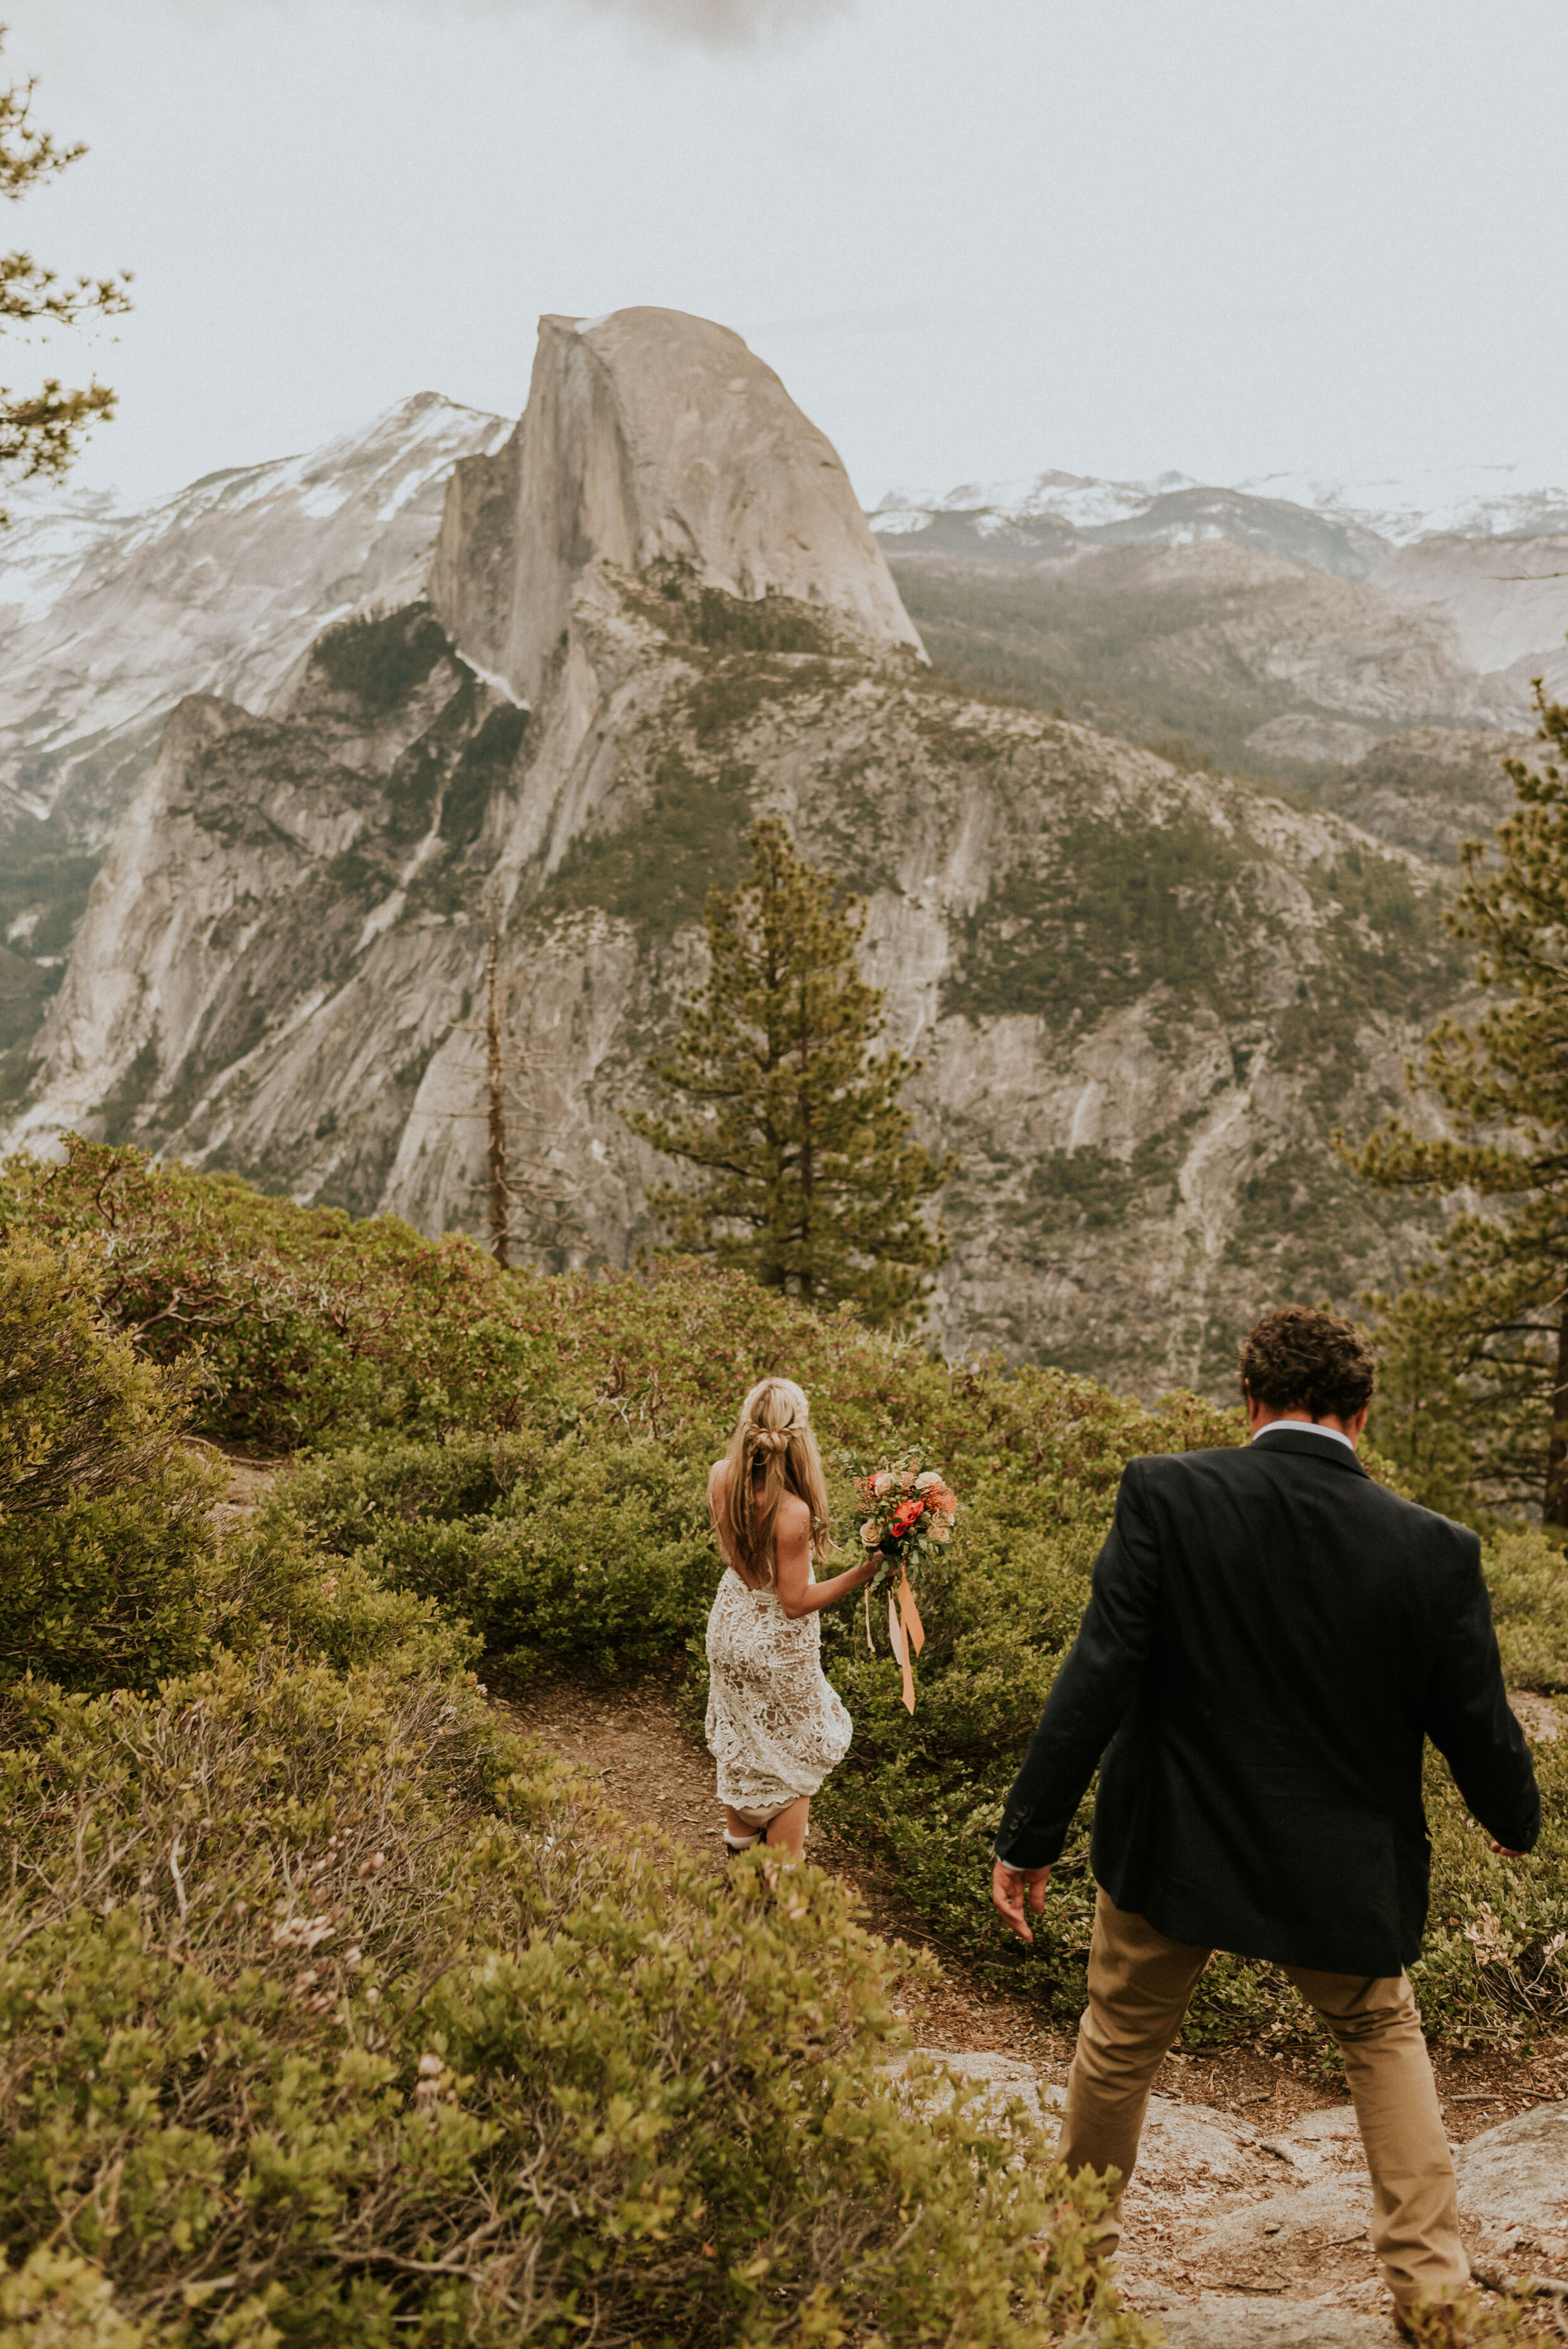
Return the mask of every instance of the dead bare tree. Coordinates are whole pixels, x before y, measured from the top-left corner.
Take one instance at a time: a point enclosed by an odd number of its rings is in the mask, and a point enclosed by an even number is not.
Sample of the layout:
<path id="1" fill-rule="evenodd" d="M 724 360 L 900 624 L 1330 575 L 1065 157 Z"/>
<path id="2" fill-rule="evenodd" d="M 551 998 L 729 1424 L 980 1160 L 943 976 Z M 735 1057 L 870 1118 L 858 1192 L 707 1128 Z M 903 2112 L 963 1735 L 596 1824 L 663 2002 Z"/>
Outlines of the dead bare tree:
<path id="1" fill-rule="evenodd" d="M 515 1248 L 540 1246 L 539 1226 L 546 1219 L 553 1226 L 548 1246 L 564 1245 L 571 1228 L 574 1187 L 540 1143 L 547 1131 L 539 1124 L 532 1086 L 543 1066 L 542 1057 L 531 1049 L 519 1049 L 511 1033 L 511 998 L 517 968 L 506 960 L 503 921 L 498 892 L 490 891 L 486 903 L 485 1004 L 483 1020 L 471 1024 L 484 1038 L 484 1109 L 472 1114 L 483 1116 L 487 1129 L 487 1165 L 484 1182 L 490 1251 L 500 1265 L 510 1267 Z M 519 1121 L 531 1121 L 535 1147 L 519 1150 L 515 1145 Z"/>
<path id="2" fill-rule="evenodd" d="M 485 973 L 482 1017 L 453 1022 L 449 1032 L 465 1032 L 482 1039 L 481 1107 L 421 1107 L 411 1113 L 442 1123 L 482 1120 L 486 1127 L 485 1174 L 470 1187 L 485 1195 L 485 1224 L 490 1252 L 500 1266 L 511 1267 L 516 1249 L 568 1247 L 580 1237 L 573 1208 L 576 1187 L 549 1153 L 549 1130 L 540 1122 L 532 1086 L 547 1062 L 532 1047 L 520 1048 L 511 1036 L 511 1002 L 518 966 L 506 957 L 504 923 L 498 892 L 491 888 L 485 904 Z M 518 1146 L 520 1132 L 529 1134 L 531 1145 Z"/>
<path id="3" fill-rule="evenodd" d="M 502 971 L 500 910 L 493 895 L 487 909 L 486 943 L 486 1008 L 485 1023 L 488 1143 L 488 1195 L 490 1250 L 496 1261 L 504 1268 L 510 1264 L 513 1203 L 509 1175 L 506 1085 L 505 1026 L 511 974 Z"/>

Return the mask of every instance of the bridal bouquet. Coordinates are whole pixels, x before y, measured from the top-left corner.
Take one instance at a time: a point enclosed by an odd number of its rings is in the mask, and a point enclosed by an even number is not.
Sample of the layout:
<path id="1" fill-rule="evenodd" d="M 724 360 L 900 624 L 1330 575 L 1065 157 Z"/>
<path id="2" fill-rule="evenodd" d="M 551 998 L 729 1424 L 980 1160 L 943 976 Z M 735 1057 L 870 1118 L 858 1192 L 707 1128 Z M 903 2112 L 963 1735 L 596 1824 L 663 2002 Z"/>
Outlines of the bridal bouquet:
<path id="1" fill-rule="evenodd" d="M 939 1470 L 928 1464 L 920 1452 L 913 1451 L 855 1479 L 855 1491 L 867 1514 L 859 1534 L 866 1552 L 879 1555 L 878 1568 L 867 1589 L 866 1623 L 868 1642 L 871 1646 L 870 1593 L 887 1587 L 890 1642 L 902 1669 L 903 1702 L 913 1714 L 915 1701 L 911 1653 L 923 1651 L 925 1637 L 911 1580 L 912 1568 L 916 1580 L 933 1548 L 950 1540 L 958 1503 Z"/>

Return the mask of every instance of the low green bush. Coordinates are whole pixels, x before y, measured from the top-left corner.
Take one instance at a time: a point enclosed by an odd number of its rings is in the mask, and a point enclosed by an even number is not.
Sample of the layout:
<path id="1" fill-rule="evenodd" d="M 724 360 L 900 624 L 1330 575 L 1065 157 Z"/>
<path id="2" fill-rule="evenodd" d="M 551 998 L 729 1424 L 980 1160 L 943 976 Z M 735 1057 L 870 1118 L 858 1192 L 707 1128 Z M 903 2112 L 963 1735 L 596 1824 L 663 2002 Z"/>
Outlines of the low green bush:
<path id="1" fill-rule="evenodd" d="M 1505 1674 L 1511 1688 L 1544 1692 L 1568 1692 L 1568 1562 L 1559 1543 L 1537 1528 L 1525 1528 L 1495 1536 L 1485 1547 L 1484 1563 Z"/>
<path id="2" fill-rule="evenodd" d="M 1185 1395 L 1151 1411 L 1060 1371 L 952 1362 L 686 1263 L 622 1276 L 503 1274 L 467 1244 L 432 1243 L 386 1221 L 356 1226 L 124 1152 L 77 1144 L 58 1169 L 15 1162 L 0 1174 L 0 1226 L 103 1250 L 103 1309 L 173 1365 L 202 1347 L 206 1423 L 257 1440 L 312 1443 L 248 1544 L 229 1543 L 210 1604 L 219 1635 L 245 1648 L 280 1623 L 346 1668 L 396 1655 L 445 1664 L 483 1651 L 487 1669 L 522 1674 L 573 1658 L 602 1670 L 687 1647 L 689 1713 L 701 1719 L 703 1624 L 719 1569 L 705 1519 L 704 1471 L 727 1438 L 738 1399 L 759 1374 L 784 1370 L 806 1384 L 830 1467 L 835 1524 L 851 1535 L 850 1463 L 921 1440 L 960 1492 L 959 1539 L 933 1568 L 922 1599 L 928 1633 L 914 1719 L 903 1712 L 882 1625 L 868 1653 L 863 1613 L 841 1607 L 823 1618 L 824 1662 L 857 1723 L 853 1750 L 823 1792 L 822 1811 L 883 1864 L 948 1941 L 1068 2021 L 1080 2002 L 1092 1906 L 1086 1808 L 1069 1841 L 1033 1955 L 1000 1942 L 984 1887 L 1000 1802 L 1080 1616 L 1123 1463 L 1133 1454 L 1240 1441 L 1241 1414 Z M 1423 1992 L 1430 2023 L 1447 2036 L 1508 2040 L 1557 1995 L 1544 1952 L 1563 1925 L 1568 1865 L 1548 1836 L 1539 1858 L 1501 1879 L 1434 1764 L 1434 1931 Z M 1568 1687 L 1568 1578 L 1547 1536 L 1501 1535 L 1487 1550 L 1504 1661 L 1515 1686 Z M 1189 2029 L 1192 2041 L 1313 2042 L 1300 2002 L 1269 1970 L 1226 1960 L 1207 1976 Z M 1510 1955 L 1477 1964 L 1469 1929 L 1488 1935 L 1487 1914 L 1504 1919 Z M 1548 1965 L 1527 2011 L 1507 1977 Z M 319 1556 L 326 1556 L 338 1596 L 322 1607 Z"/>
<path id="3" fill-rule="evenodd" d="M 187 1371 L 165 1372 L 139 1359 L 129 1339 L 106 1327 L 98 1306 L 103 1268 L 92 1246 L 53 1247 L 23 1232 L 0 1234 L 0 1324 L 5 1334 L 0 1366 L 0 1682 L 32 1671 L 79 1689 L 151 1685 L 160 1674 L 189 1666 L 203 1651 L 213 1546 L 207 1513 L 222 1477 L 183 1441 L 193 1381 Z"/>
<path id="4" fill-rule="evenodd" d="M 103 1252 L 102 1310 L 152 1361 L 170 1365 L 195 1355 L 204 1369 L 195 1423 L 206 1434 L 276 1450 L 387 1427 L 447 1426 L 469 1414 L 494 1425 L 516 1419 L 540 1337 L 519 1304 L 521 1294 L 477 1245 L 460 1237 L 432 1243 L 390 1217 L 354 1225 L 341 1210 L 303 1209 L 265 1196 L 235 1177 L 212 1177 L 69 1136 L 63 1164 L 15 1155 L 0 1169 L 0 1230 L 22 1230 L 61 1246 L 88 1237 Z"/>
<path id="5" fill-rule="evenodd" d="M 586 2335 L 657 2344 L 828 2344 L 851 2338 L 984 2344 L 1085 2337 L 1135 2349 L 1150 2338 L 1091 2271 L 1088 2240 L 1103 2198 L 1053 2169 L 1023 2115 L 1001 2133 L 966 2099 L 922 2098 L 884 2067 L 900 2034 L 888 2001 L 892 1955 L 854 1926 L 843 1894 L 819 1872 L 756 1861 L 714 1887 L 659 1840 L 632 1838 L 588 1790 L 503 1732 L 464 1680 L 232 1656 L 153 1697 L 86 1700 L 24 1682 L 0 1713 L 0 1779 L 19 1863 L 5 1898 L 0 2005 L 8 2054 L 0 2087 L 0 2238 L 13 2265 L 0 2313 L 120 2349 L 146 2341 L 273 2349 L 288 2344 L 568 2343 Z"/>
<path id="6" fill-rule="evenodd" d="M 493 1668 L 521 1676 L 552 1655 L 581 1654 L 606 1671 L 676 1649 L 710 1604 L 714 1571 L 701 1463 L 651 1441 L 590 1440 L 575 1433 L 552 1445 L 512 1439 L 440 1445 L 391 1444 L 378 1454 L 358 1450 L 310 1464 L 290 1481 L 275 1515 L 297 1517 L 313 1545 L 357 1558 L 362 1569 L 393 1588 L 430 1598 L 479 1635 Z"/>

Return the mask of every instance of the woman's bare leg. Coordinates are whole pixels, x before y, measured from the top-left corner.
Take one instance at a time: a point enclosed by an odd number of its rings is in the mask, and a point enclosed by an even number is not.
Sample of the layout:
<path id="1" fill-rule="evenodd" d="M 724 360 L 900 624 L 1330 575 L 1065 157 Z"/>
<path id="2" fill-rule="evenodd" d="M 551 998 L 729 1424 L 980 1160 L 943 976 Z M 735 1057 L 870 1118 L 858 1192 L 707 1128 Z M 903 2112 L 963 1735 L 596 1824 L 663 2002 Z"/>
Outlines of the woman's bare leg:
<path id="1" fill-rule="evenodd" d="M 767 1828 L 766 1840 L 770 1846 L 784 1847 L 793 1860 L 801 1860 L 809 1817 L 810 1797 L 801 1796 L 775 1816 Z"/>
<path id="2" fill-rule="evenodd" d="M 727 1837 L 736 1845 L 747 1844 L 759 1831 L 747 1823 L 731 1806 L 724 1806 Z"/>

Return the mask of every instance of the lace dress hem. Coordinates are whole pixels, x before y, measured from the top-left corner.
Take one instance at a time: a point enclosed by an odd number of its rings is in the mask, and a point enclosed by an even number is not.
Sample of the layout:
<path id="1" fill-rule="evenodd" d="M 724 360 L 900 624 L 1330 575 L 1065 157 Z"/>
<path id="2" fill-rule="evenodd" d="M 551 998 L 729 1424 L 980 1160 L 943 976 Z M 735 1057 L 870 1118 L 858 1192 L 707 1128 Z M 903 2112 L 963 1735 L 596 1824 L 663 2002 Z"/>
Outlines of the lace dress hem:
<path id="1" fill-rule="evenodd" d="M 843 1704 L 820 1671 L 820 1619 L 816 1611 L 791 1620 L 774 1592 L 754 1590 L 727 1566 L 708 1619 L 706 1642 L 711 1688 L 706 1723 L 707 1743 L 717 1762 L 718 1799 L 736 1811 L 776 1813 L 801 1796 L 813 1795 L 849 1749 L 853 1727 Z"/>

